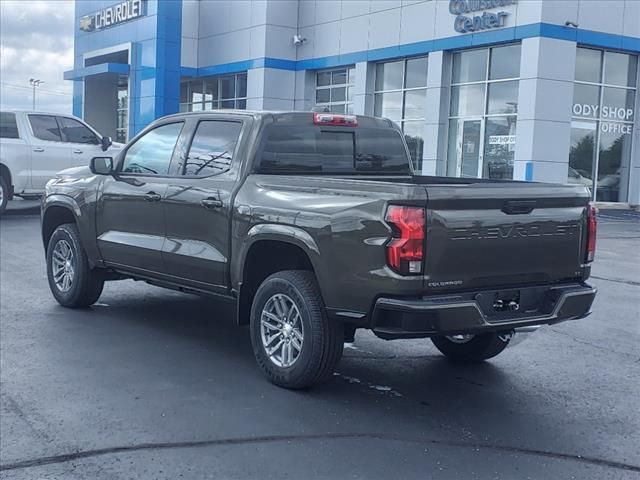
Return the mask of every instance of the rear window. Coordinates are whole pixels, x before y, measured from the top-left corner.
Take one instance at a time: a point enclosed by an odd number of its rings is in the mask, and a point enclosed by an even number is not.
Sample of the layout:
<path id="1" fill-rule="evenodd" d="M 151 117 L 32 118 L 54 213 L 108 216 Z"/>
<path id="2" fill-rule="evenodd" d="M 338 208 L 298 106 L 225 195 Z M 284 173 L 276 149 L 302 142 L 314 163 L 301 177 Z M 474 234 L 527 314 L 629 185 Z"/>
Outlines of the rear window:
<path id="1" fill-rule="evenodd" d="M 273 125 L 267 128 L 259 157 L 259 172 L 264 173 L 294 174 L 299 173 L 334 174 L 411 174 L 409 160 L 401 134 L 393 129 L 385 128 L 368 128 L 354 127 L 344 128 L 312 126 Z"/>
<path id="2" fill-rule="evenodd" d="M 18 128 L 17 126 L 16 117 L 14 113 L 6 112 L 0 112 L 0 138 L 11 138 L 15 139 L 19 138 Z"/>

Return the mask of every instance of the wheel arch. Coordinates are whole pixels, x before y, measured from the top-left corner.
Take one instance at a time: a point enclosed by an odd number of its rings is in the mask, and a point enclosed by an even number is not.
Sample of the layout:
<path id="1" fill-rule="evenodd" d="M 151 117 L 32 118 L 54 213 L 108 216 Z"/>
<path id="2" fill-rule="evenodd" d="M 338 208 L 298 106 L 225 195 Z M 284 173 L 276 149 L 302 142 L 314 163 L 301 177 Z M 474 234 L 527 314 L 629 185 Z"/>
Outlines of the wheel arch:
<path id="1" fill-rule="evenodd" d="M 8 198 L 10 201 L 13 197 L 13 180 L 10 169 L 9 168 L 6 164 L 0 162 L 0 176 L 4 177 L 7 181 L 8 186 L 9 190 L 8 194 Z"/>
<path id="2" fill-rule="evenodd" d="M 315 242 L 309 234 L 298 228 L 287 226 L 262 224 L 254 227 L 250 230 L 238 256 L 240 260 L 236 264 L 235 272 L 232 273 L 232 282 L 238 291 L 237 314 L 237 322 L 241 325 L 248 324 L 252 301 L 259 286 L 268 276 L 278 271 L 291 270 L 303 270 L 312 271 L 321 286 L 319 266 L 319 251 Z"/>
<path id="3" fill-rule="evenodd" d="M 79 224 L 78 220 L 81 215 L 80 210 L 74 200 L 69 197 L 58 195 L 53 195 L 46 198 L 43 204 L 42 219 L 41 226 L 43 243 L 46 250 L 50 238 L 57 227 L 65 223 L 74 223 Z"/>

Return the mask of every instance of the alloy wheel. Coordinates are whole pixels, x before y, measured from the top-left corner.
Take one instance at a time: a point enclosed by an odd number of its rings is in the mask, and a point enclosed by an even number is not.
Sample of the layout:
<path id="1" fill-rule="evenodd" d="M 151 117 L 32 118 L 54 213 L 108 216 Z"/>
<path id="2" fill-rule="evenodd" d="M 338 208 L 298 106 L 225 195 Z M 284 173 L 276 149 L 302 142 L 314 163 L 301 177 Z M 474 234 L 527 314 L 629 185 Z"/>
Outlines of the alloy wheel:
<path id="1" fill-rule="evenodd" d="M 62 292 L 68 292 L 73 285 L 75 273 L 75 257 L 72 248 L 67 240 L 61 239 L 56 244 L 53 251 L 52 260 L 52 272 L 55 285 Z"/>
<path id="2" fill-rule="evenodd" d="M 300 355 L 304 340 L 304 329 L 301 316 L 298 308 L 294 301 L 287 295 L 278 293 L 270 297 L 265 304 L 260 317 L 260 330 L 263 347 L 270 360 L 279 367 L 287 368 L 295 364 Z"/>

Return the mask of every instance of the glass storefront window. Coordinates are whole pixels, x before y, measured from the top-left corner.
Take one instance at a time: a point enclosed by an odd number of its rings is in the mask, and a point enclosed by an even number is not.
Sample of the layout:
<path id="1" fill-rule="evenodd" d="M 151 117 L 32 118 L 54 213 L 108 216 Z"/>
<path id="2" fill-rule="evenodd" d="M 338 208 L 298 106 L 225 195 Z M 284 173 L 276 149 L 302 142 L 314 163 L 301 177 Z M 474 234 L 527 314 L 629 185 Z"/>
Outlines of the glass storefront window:
<path id="1" fill-rule="evenodd" d="M 453 55 L 453 61 L 452 84 L 462 83 L 477 82 L 486 80 L 486 73 L 488 49 L 479 49 L 459 52 Z"/>
<path id="2" fill-rule="evenodd" d="M 316 106 L 324 107 L 334 113 L 353 113 L 353 98 L 349 94 L 352 89 L 354 81 L 355 67 L 344 67 L 342 68 L 324 71 L 320 71 L 316 73 L 316 96 L 315 100 Z"/>
<path id="3" fill-rule="evenodd" d="M 579 184 L 591 187 L 593 182 L 593 166 L 595 158 L 595 143 L 597 126 L 596 122 L 573 121 L 571 131 L 571 141 L 569 161 L 569 183 Z"/>
<path id="4" fill-rule="evenodd" d="M 516 116 L 511 116 L 503 117 L 487 117 L 485 128 L 484 168 L 483 173 L 483 178 L 502 179 L 513 179 L 513 166 L 515 151 L 516 129 Z"/>
<path id="5" fill-rule="evenodd" d="M 116 133 L 114 141 L 121 143 L 126 143 L 128 136 L 128 77 L 123 75 L 118 77 L 117 94 L 116 130 Z"/>
<path id="6" fill-rule="evenodd" d="M 510 81 L 506 82 L 490 83 L 488 89 L 488 99 L 487 114 L 513 114 L 517 113 L 519 81 Z"/>
<path id="7" fill-rule="evenodd" d="M 491 55 L 489 79 L 492 80 L 503 79 L 518 78 L 520 73 L 521 44 L 515 44 L 502 47 L 496 47 L 491 49 Z"/>
<path id="8" fill-rule="evenodd" d="M 513 166 L 515 151 L 518 104 L 521 44 L 514 44 L 504 46 L 453 53 L 452 78 L 447 167 L 447 175 L 476 178 L 509 179 L 513 178 Z"/>
<path id="9" fill-rule="evenodd" d="M 637 67 L 637 57 L 625 54 L 614 52 L 605 52 L 605 74 L 604 83 L 610 85 L 616 85 L 628 87 L 635 87 L 636 83 Z"/>
<path id="10" fill-rule="evenodd" d="M 180 99 L 180 112 L 194 111 L 213 110 L 222 108 L 237 109 L 246 109 L 247 85 L 247 72 L 242 73 L 208 77 L 200 79 L 187 80 L 183 80 L 181 84 Z"/>
<path id="11" fill-rule="evenodd" d="M 579 48 L 577 50 L 575 80 L 584 82 L 597 83 L 601 82 L 602 66 L 602 52 L 598 50 Z"/>
<path id="12" fill-rule="evenodd" d="M 465 116 L 482 115 L 484 112 L 485 88 L 486 88 L 484 84 L 474 84 L 470 85 L 454 86 L 451 90 L 451 116 Z"/>
<path id="13" fill-rule="evenodd" d="M 629 172 L 635 115 L 636 86 L 637 82 L 637 56 L 617 52 L 605 51 L 579 47 L 577 51 L 576 76 L 574 87 L 574 98 L 569 163 L 568 182 L 590 186 L 593 197 L 597 201 L 623 202 L 628 199 Z"/>
<path id="14" fill-rule="evenodd" d="M 376 68 L 374 103 L 374 115 L 387 118 L 398 123 L 402 128 L 409 148 L 416 172 L 420 172 L 422 168 L 422 157 L 424 149 L 424 126 L 426 106 L 426 92 L 428 61 L 428 57 L 415 57 L 394 61 L 377 63 Z"/>

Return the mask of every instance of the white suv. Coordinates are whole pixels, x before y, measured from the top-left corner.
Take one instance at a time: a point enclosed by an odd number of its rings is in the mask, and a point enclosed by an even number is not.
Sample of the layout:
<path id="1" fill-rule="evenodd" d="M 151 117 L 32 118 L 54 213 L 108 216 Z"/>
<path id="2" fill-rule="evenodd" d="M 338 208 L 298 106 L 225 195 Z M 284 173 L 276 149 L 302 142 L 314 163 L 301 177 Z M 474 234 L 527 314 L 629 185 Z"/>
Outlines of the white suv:
<path id="1" fill-rule="evenodd" d="M 0 112 L 0 216 L 4 212 L 7 202 L 15 196 L 33 196 L 42 194 L 48 180 L 54 177 L 58 171 L 71 167 L 88 165 L 92 157 L 103 155 L 104 151 L 121 149 L 122 144 L 113 143 L 109 137 L 104 137 L 80 119 L 73 116 L 42 112 L 13 110 Z"/>

